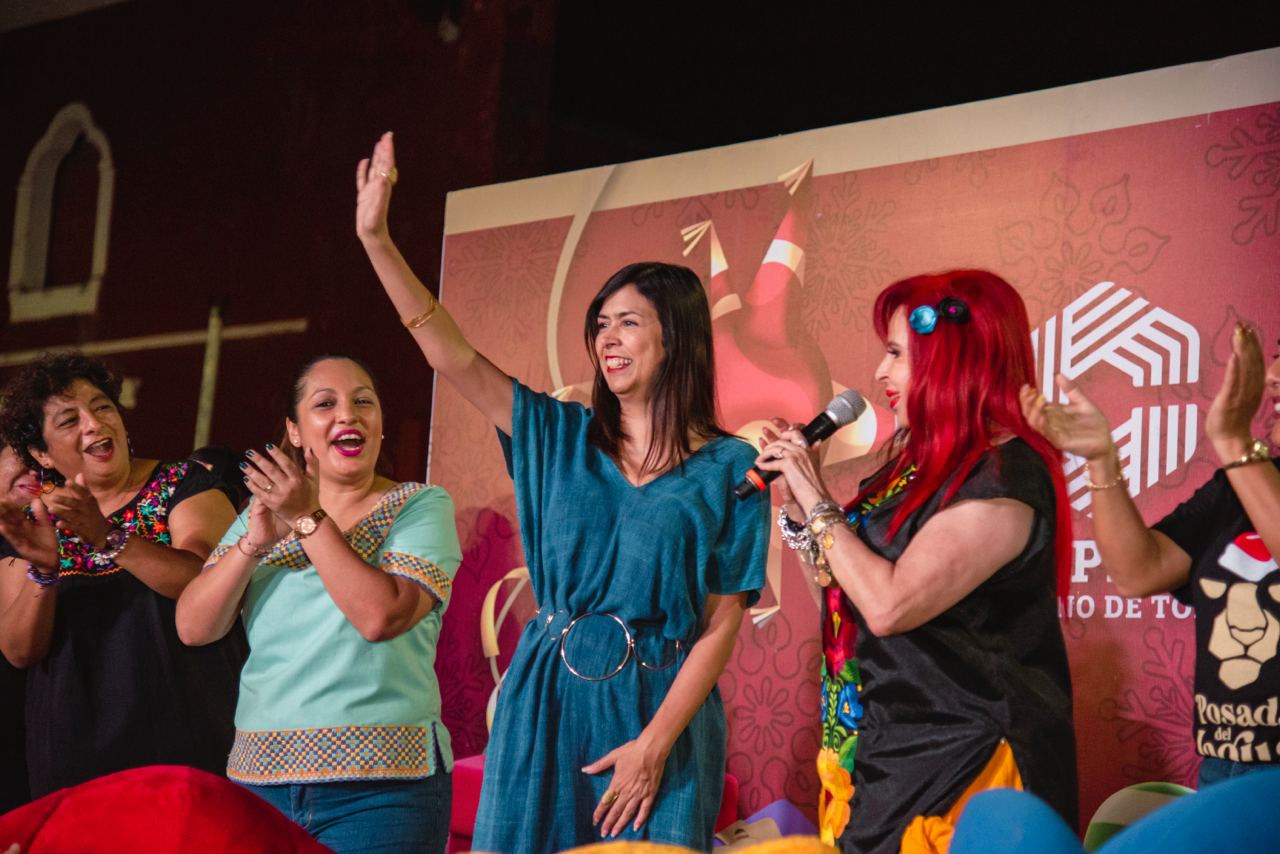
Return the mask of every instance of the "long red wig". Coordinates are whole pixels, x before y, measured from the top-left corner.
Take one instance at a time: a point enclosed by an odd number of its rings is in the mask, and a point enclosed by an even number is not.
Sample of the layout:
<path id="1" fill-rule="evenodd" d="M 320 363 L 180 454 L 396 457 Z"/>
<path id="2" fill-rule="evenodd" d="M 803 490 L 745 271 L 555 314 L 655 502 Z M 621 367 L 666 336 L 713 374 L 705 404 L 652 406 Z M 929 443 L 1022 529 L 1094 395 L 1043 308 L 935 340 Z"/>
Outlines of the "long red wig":
<path id="1" fill-rule="evenodd" d="M 890 319 L 900 310 L 908 317 L 919 306 L 937 307 L 944 298 L 958 299 L 968 307 L 968 319 L 958 323 L 939 314 L 934 331 L 924 335 L 908 326 L 911 379 L 905 402 L 910 428 L 896 440 L 900 449 L 895 465 L 858 497 L 858 501 L 913 464 L 919 469 L 888 529 L 891 538 L 909 516 L 941 489 L 945 489 L 940 506 L 945 507 L 983 454 L 992 448 L 994 439 L 1012 434 L 1026 441 L 1046 463 L 1055 491 L 1055 549 L 1058 594 L 1064 593 L 1071 572 L 1072 530 L 1061 453 L 1028 424 L 1021 411 L 1019 392 L 1025 384 L 1034 384 L 1035 365 L 1025 304 L 1014 288 L 995 274 L 980 270 L 958 270 L 937 274 L 916 276 L 896 282 L 879 294 L 874 307 L 874 325 L 881 340 L 887 340 Z"/>

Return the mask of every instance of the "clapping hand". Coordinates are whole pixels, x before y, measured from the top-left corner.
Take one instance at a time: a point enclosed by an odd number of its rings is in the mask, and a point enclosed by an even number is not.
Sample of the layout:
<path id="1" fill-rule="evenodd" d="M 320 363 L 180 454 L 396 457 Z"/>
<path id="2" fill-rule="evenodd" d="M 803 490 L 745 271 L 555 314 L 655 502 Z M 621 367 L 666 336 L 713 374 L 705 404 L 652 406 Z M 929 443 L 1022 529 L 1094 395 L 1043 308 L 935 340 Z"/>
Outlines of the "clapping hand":
<path id="1" fill-rule="evenodd" d="M 1264 391 L 1266 370 L 1261 345 L 1256 330 L 1244 324 L 1238 324 L 1232 337 L 1232 353 L 1228 360 L 1222 384 L 1207 413 L 1205 425 L 1205 434 L 1224 461 L 1238 457 L 1246 451 L 1251 440 L 1251 423 L 1261 403 Z"/>
<path id="2" fill-rule="evenodd" d="M 1057 385 L 1067 397 L 1067 404 L 1052 403 L 1031 385 L 1024 385 L 1020 392 L 1020 401 L 1023 413 L 1032 428 L 1044 435 L 1059 450 L 1090 460 L 1099 459 L 1115 452 L 1109 426 L 1104 415 L 1079 389 L 1074 382 L 1059 374 L 1056 378 Z"/>
<path id="3" fill-rule="evenodd" d="M 47 508 L 41 498 L 35 498 L 31 503 L 31 518 L 18 507 L 0 507 L 0 533 L 23 559 L 46 571 L 54 571 L 59 565 L 59 550 L 57 533 Z"/>
<path id="4" fill-rule="evenodd" d="M 306 470 L 302 470 L 285 452 L 273 445 L 267 443 L 265 455 L 250 450 L 246 452 L 247 461 L 241 464 L 246 473 L 245 481 L 255 498 L 254 504 L 264 506 L 285 526 L 291 529 L 298 518 L 311 513 L 320 507 L 317 462 L 311 449 L 305 450 Z M 251 533 L 250 540 L 260 548 L 280 537 L 265 536 L 266 542 L 261 542 Z M 266 521 L 260 519 L 257 533 L 266 534 Z M 270 530 L 274 533 L 280 527 L 273 525 Z M 251 526 L 254 518 L 251 512 L 250 520 Z"/>
<path id="5" fill-rule="evenodd" d="M 53 491 L 46 499 L 47 508 L 57 519 L 58 528 L 75 535 L 82 541 L 96 548 L 102 548 L 106 541 L 106 535 L 112 526 L 103 515 L 95 498 L 85 485 L 82 473 Z"/>

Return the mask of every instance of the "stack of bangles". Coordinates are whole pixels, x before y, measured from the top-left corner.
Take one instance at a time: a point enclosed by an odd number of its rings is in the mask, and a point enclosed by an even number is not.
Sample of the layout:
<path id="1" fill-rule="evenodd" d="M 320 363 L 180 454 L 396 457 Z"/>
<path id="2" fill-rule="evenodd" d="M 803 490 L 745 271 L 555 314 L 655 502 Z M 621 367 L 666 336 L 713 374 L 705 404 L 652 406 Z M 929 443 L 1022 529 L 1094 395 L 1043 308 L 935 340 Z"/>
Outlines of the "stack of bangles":
<path id="1" fill-rule="evenodd" d="M 792 520 L 783 508 L 779 509 L 778 525 L 783 541 L 789 548 L 806 553 L 816 569 L 815 580 L 821 587 L 829 586 L 833 579 L 825 553 L 834 545 L 834 528 L 839 525 L 848 526 L 848 521 L 843 511 L 834 501 L 825 500 L 815 504 L 804 523 L 798 523 Z"/>

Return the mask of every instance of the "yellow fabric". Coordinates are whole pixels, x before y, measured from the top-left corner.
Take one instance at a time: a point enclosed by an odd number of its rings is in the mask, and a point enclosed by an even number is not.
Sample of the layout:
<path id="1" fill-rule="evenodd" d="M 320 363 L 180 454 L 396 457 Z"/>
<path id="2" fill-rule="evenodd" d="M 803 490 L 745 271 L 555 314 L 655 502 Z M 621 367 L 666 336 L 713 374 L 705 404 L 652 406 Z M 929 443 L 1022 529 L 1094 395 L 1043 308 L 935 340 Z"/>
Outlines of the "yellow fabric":
<path id="1" fill-rule="evenodd" d="M 1023 783 L 1009 744 L 1002 739 L 988 763 L 946 814 L 939 816 L 916 816 L 904 832 L 900 845 L 900 854 L 947 854 L 954 832 L 955 825 L 968 802 L 974 795 L 988 790 L 1006 788 L 1023 790 Z"/>
<path id="2" fill-rule="evenodd" d="M 565 854 L 696 854 L 695 850 L 680 846 L 641 841 L 628 841 L 620 840 L 611 842 L 594 843 L 569 849 Z"/>
<path id="3" fill-rule="evenodd" d="M 817 837 L 807 836 L 791 836 L 783 838 L 756 843 L 738 851 L 734 854 L 838 854 L 838 849 L 829 844 L 821 842 Z"/>
<path id="4" fill-rule="evenodd" d="M 821 787 L 818 806 L 819 833 L 822 843 L 833 846 L 850 819 L 850 803 L 854 790 L 850 773 L 840 766 L 837 752 L 830 748 L 822 748 L 817 759 L 817 765 Z"/>

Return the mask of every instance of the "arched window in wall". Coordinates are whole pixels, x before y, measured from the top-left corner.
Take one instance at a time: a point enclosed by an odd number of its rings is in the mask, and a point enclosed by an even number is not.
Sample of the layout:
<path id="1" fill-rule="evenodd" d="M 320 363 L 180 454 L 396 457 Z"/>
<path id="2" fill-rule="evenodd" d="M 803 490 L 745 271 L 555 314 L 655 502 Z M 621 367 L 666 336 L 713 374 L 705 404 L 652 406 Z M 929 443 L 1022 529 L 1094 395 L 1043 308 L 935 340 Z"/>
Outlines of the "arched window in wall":
<path id="1" fill-rule="evenodd" d="M 109 144 L 84 105 L 77 102 L 64 107 L 52 120 L 48 130 L 33 147 L 17 187 L 9 284 L 10 322 L 18 322 L 94 312 L 106 266 L 114 183 L 114 167 Z"/>

